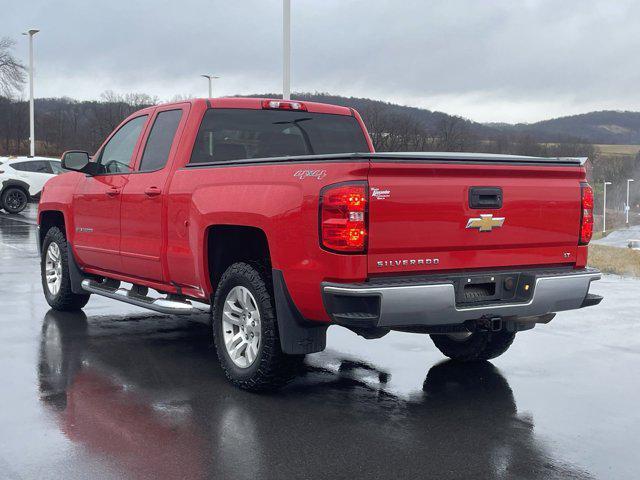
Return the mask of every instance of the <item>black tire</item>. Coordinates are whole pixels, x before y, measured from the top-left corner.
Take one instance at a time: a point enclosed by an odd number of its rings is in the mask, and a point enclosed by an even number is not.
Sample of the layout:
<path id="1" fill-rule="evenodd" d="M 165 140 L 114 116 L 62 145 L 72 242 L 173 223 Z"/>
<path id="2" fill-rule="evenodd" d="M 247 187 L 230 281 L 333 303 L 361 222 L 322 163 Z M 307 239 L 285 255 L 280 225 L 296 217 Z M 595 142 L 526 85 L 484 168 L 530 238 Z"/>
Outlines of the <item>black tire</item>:
<path id="1" fill-rule="evenodd" d="M 19 213 L 25 209 L 28 203 L 29 198 L 28 193 L 23 190 L 22 188 L 9 186 L 2 193 L 0 201 L 5 211 L 11 214 L 15 214 Z"/>
<path id="2" fill-rule="evenodd" d="M 461 361 L 480 361 L 495 358 L 506 352 L 511 345 L 515 337 L 515 332 L 502 331 L 490 332 L 475 331 L 470 336 L 463 340 L 458 340 L 444 334 L 431 335 L 431 338 L 436 347 L 446 356 L 454 360 Z"/>
<path id="3" fill-rule="evenodd" d="M 47 302 L 53 309 L 60 311 L 76 311 L 81 309 L 86 305 L 90 298 L 90 294 L 76 294 L 72 291 L 69 271 L 67 241 L 63 232 L 58 227 L 53 227 L 48 230 L 43 243 L 41 258 L 41 275 L 43 291 Z M 59 290 L 54 294 L 51 293 L 47 284 L 46 267 L 46 257 L 49 247 L 52 243 L 56 243 L 58 247 L 61 257 L 61 281 Z"/>
<path id="4" fill-rule="evenodd" d="M 213 319 L 212 324 L 214 341 L 219 361 L 227 378 L 236 386 L 242 389 L 252 391 L 265 391 L 278 389 L 293 379 L 300 370 L 304 355 L 287 355 L 282 352 L 269 278 L 262 267 L 245 263 L 235 263 L 228 268 L 221 278 L 214 297 L 212 313 Z M 224 343 L 222 316 L 224 304 L 230 291 L 238 285 L 247 288 L 255 299 L 260 315 L 260 343 L 256 357 L 252 364 L 245 368 L 237 366 L 231 358 Z"/>

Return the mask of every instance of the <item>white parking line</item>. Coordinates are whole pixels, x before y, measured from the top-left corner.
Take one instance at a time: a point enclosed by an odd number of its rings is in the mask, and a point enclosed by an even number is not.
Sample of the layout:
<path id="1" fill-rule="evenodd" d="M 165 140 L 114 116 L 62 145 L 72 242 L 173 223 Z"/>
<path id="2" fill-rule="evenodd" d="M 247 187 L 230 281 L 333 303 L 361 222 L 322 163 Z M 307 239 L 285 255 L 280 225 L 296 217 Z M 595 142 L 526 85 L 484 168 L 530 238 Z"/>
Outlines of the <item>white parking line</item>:
<path id="1" fill-rule="evenodd" d="M 0 213 L 0 219 L 5 219 L 27 224 L 32 225 L 37 225 L 37 221 L 33 220 L 20 216 L 11 215 L 3 213 Z"/>

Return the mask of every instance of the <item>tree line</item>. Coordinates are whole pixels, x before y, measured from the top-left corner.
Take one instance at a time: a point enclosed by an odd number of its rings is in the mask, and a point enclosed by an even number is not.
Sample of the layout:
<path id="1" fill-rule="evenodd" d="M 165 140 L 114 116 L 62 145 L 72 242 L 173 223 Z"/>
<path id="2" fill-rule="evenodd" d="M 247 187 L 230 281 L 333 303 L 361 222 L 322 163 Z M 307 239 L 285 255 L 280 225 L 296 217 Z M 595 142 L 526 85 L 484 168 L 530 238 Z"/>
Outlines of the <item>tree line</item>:
<path id="1" fill-rule="evenodd" d="M 36 153 L 40 155 L 58 156 L 66 149 L 79 149 L 94 152 L 110 132 L 126 117 L 137 110 L 157 103 L 159 99 L 143 94 L 116 94 L 112 92 L 104 92 L 100 100 L 78 101 L 68 98 L 48 98 L 35 100 L 35 123 Z M 28 152 L 29 122 L 28 102 L 0 96 L 0 155 L 24 155 Z"/>
<path id="2" fill-rule="evenodd" d="M 399 113 L 385 103 L 372 101 L 360 110 L 373 142 L 376 151 L 437 151 L 480 152 L 540 156 L 596 156 L 594 145 L 576 139 L 568 138 L 563 142 L 544 144 L 530 134 L 499 133 L 486 136 L 472 129 L 469 121 L 461 117 L 440 114 L 431 122 L 426 122 L 409 114 Z M 158 103 L 158 97 L 137 93 L 119 94 L 109 91 L 102 94 L 99 100 L 78 101 L 67 97 L 35 99 L 35 126 L 38 154 L 58 156 L 64 150 L 76 148 L 94 152 L 107 135 L 127 116 L 137 110 Z M 29 117 L 27 101 L 0 96 L 0 155 L 19 155 L 28 153 Z"/>

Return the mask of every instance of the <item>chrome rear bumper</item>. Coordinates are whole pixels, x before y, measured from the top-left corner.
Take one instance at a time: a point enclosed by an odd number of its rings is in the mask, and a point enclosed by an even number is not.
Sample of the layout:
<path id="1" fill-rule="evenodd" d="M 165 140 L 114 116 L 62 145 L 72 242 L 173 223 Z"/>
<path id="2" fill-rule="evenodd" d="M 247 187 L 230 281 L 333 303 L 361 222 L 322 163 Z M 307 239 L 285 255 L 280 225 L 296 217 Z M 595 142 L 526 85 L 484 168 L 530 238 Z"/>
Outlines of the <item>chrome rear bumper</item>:
<path id="1" fill-rule="evenodd" d="M 600 272 L 594 269 L 547 271 L 532 275 L 532 291 L 528 300 L 519 302 L 498 302 L 473 305 L 457 303 L 454 282 L 443 279 L 418 283 L 403 282 L 348 284 L 322 283 L 322 290 L 325 307 L 335 323 L 363 327 L 400 327 L 448 325 L 461 324 L 466 321 L 484 318 L 534 317 L 556 312 L 575 309 L 597 304 L 602 300 L 600 296 L 589 294 L 590 283 L 601 278 Z"/>

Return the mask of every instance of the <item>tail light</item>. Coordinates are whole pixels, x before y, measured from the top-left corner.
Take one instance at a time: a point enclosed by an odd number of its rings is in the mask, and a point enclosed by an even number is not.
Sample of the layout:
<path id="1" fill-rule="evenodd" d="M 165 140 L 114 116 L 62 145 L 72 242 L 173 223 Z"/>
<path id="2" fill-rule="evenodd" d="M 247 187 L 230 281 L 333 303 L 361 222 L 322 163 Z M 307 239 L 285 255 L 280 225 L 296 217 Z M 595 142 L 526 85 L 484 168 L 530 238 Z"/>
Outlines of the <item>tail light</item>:
<path id="1" fill-rule="evenodd" d="M 291 110 L 307 111 L 307 107 L 304 103 L 293 101 L 271 100 L 263 100 L 262 103 L 262 108 L 265 109 Z"/>
<path id="2" fill-rule="evenodd" d="M 587 245 L 590 241 L 592 237 L 594 220 L 593 214 L 594 202 L 594 195 L 591 186 L 587 183 L 581 183 L 581 220 L 579 244 L 583 245 Z"/>
<path id="3" fill-rule="evenodd" d="M 363 181 L 356 183 L 344 183 L 326 187 L 321 191 L 320 200 L 320 234 L 321 246 L 330 251 L 350 253 L 361 253 L 366 250 L 367 236 L 368 209 L 367 186 Z"/>

